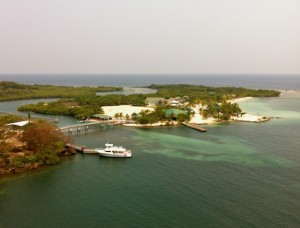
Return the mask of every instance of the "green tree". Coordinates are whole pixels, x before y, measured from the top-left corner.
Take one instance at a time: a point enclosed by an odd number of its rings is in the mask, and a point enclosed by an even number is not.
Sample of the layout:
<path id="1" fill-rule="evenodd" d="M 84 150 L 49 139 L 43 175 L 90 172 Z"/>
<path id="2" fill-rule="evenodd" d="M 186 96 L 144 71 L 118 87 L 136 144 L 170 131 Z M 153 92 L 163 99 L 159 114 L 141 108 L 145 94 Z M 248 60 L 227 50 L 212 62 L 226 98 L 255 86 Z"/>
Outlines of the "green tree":
<path id="1" fill-rule="evenodd" d="M 157 106 L 156 107 L 154 111 L 155 114 L 159 120 L 163 120 L 166 119 L 165 108 L 159 105 Z"/>
<path id="2" fill-rule="evenodd" d="M 181 113 L 177 115 L 177 121 L 180 123 L 184 122 L 189 120 L 189 117 L 187 113 Z"/>
<path id="3" fill-rule="evenodd" d="M 33 123 L 28 127 L 24 130 L 21 140 L 26 144 L 27 149 L 33 151 L 33 153 L 36 157 L 39 163 L 50 165 L 48 164 L 55 164 L 59 162 L 59 153 L 63 150 L 65 143 L 65 139 L 62 133 L 57 130 L 56 126 L 47 122 L 43 121 L 39 121 Z"/>
<path id="4" fill-rule="evenodd" d="M 235 116 L 242 115 L 242 111 L 238 104 L 236 103 L 224 102 L 221 104 L 215 103 L 211 103 L 201 110 L 200 111 L 204 118 L 212 117 L 217 118 L 218 122 L 220 120 L 228 120 L 232 117 L 230 116 Z"/>
<path id="5" fill-rule="evenodd" d="M 131 118 L 134 122 L 135 121 L 138 119 L 138 114 L 136 113 L 132 113 Z"/>

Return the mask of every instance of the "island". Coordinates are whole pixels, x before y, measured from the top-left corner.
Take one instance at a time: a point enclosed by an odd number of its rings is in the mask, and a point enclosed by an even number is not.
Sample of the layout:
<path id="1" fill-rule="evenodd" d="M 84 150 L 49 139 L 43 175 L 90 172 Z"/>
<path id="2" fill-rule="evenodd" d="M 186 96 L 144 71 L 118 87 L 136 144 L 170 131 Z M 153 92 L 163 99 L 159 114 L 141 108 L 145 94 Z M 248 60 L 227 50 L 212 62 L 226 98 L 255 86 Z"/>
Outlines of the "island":
<path id="1" fill-rule="evenodd" d="M 128 122 L 127 124 L 154 124 L 158 125 L 163 124 L 188 122 L 192 121 L 193 123 L 204 124 L 215 122 L 234 120 L 239 121 L 264 121 L 269 118 L 263 117 L 257 117 L 249 116 L 241 110 L 237 102 L 243 99 L 251 99 L 248 97 L 276 97 L 280 95 L 280 91 L 270 90 L 258 90 L 242 88 L 228 87 L 210 87 L 199 85 L 191 85 L 180 84 L 176 85 L 151 85 L 146 88 L 154 89 L 158 92 L 151 94 L 133 94 L 129 95 L 113 94 L 103 96 L 99 96 L 95 94 L 91 95 L 78 96 L 71 98 L 63 98 L 53 102 L 43 102 L 21 106 L 18 110 L 24 112 L 30 112 L 42 114 L 59 115 L 65 115 L 72 116 L 79 120 L 87 120 L 96 114 L 104 114 L 115 118 L 124 120 Z M 113 109 L 119 111 L 109 111 Z M 135 107 L 143 107 L 138 109 Z"/>
<path id="2" fill-rule="evenodd" d="M 75 153 L 71 148 L 66 148 L 67 144 L 72 143 L 72 138 L 66 136 L 55 124 L 40 120 L 31 120 L 30 115 L 34 113 L 71 116 L 81 121 L 115 120 L 125 126 L 144 127 L 174 125 L 183 124 L 198 130 L 206 131 L 198 125 L 231 121 L 263 122 L 270 119 L 267 117 L 250 115 L 242 111 L 237 102 L 257 97 L 276 97 L 280 95 L 280 91 L 270 90 L 260 90 L 230 87 L 210 87 L 199 85 L 187 85 L 183 84 L 173 85 L 151 85 L 145 88 L 156 89 L 154 94 L 136 94 L 124 95 L 120 94 L 96 95 L 100 91 L 121 91 L 123 88 L 99 86 L 95 87 L 74 87 L 43 85 L 28 85 L 11 82 L 0 82 L 1 101 L 24 99 L 41 98 L 57 98 L 56 101 L 39 103 L 20 106 L 18 110 L 28 113 L 28 119 L 8 114 L 0 114 L 0 173 L 19 173 L 31 170 L 46 165 L 52 165 L 60 162 L 62 155 L 71 155 Z"/>

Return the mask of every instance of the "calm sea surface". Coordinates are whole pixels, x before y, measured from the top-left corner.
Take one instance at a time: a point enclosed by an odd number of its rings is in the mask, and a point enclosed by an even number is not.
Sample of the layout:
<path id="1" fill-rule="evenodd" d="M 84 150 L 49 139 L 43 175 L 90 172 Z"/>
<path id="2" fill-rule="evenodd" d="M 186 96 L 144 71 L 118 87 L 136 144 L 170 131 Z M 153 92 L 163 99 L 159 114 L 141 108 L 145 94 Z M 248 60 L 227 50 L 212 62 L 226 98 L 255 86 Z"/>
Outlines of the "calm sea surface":
<path id="1" fill-rule="evenodd" d="M 252 99 L 240 104 L 245 112 L 277 117 L 268 122 L 259 124 L 243 123 L 222 124 L 207 126 L 208 132 L 202 133 L 183 127 L 169 127 L 140 129 L 121 127 L 115 127 L 108 130 L 90 129 L 89 134 L 73 135 L 77 144 L 93 148 L 102 146 L 106 141 L 132 149 L 134 156 L 130 159 L 112 159 L 80 154 L 66 159 L 63 163 L 37 172 L 28 173 L 13 177 L 0 177 L 0 227 L 159 227 L 300 227 L 300 92 L 294 92 L 283 94 L 280 98 Z M 300 90 L 300 78 L 277 78 L 278 84 L 264 83 L 270 79 L 256 80 L 256 86 L 253 79 L 239 79 L 254 82 L 248 86 L 229 77 L 224 85 L 257 88 L 270 88 Z M 0 111 L 15 111 L 20 101 L 0 103 Z M 61 126 L 76 122 L 73 118 L 59 117 Z M 64 84 L 79 85 L 82 81 L 76 78 Z M 162 84 L 166 78 L 152 83 Z M 148 80 L 145 84 L 134 83 L 130 85 L 148 85 Z M 38 78 L 36 83 L 41 83 L 42 79 Z M 172 83 L 182 83 L 179 79 Z M 215 87 L 221 82 L 215 82 Z M 49 84 L 53 84 L 49 78 Z"/>
<path id="2" fill-rule="evenodd" d="M 148 86 L 152 84 L 190 84 L 212 86 L 228 86 L 254 88 L 262 88 L 287 89 L 294 90 L 300 88 L 300 75 L 225 75 L 179 75 L 181 74 L 173 75 L 41 75 L 35 74 L 37 75 L 0 75 L 0 81 L 6 80 L 29 84 L 52 84 L 52 85 L 93 86 L 103 85 L 110 86 Z"/>

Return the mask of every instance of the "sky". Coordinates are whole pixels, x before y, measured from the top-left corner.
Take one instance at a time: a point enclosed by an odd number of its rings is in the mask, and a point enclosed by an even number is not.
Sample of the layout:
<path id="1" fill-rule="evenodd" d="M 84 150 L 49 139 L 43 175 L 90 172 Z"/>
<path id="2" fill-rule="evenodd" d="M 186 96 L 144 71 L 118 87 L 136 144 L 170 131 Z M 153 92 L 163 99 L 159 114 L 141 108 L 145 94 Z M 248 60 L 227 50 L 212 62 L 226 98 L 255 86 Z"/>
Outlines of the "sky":
<path id="1" fill-rule="evenodd" d="M 300 0 L 294 0 L 25 0 L 0 0 L 0 74 L 174 74 L 300 74 Z"/>

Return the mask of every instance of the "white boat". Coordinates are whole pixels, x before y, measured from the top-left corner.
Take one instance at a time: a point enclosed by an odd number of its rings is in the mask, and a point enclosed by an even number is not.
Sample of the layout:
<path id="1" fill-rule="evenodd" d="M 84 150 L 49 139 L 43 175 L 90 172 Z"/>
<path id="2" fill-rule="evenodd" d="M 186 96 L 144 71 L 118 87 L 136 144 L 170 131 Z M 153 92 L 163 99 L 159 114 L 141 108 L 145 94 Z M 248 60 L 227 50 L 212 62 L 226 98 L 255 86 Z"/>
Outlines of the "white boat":
<path id="1" fill-rule="evenodd" d="M 100 156 L 111 157 L 119 157 L 128 158 L 132 156 L 131 150 L 127 150 L 121 146 L 115 146 L 112 144 L 106 143 L 105 146 L 105 148 L 95 148 L 96 152 L 98 152 Z"/>

